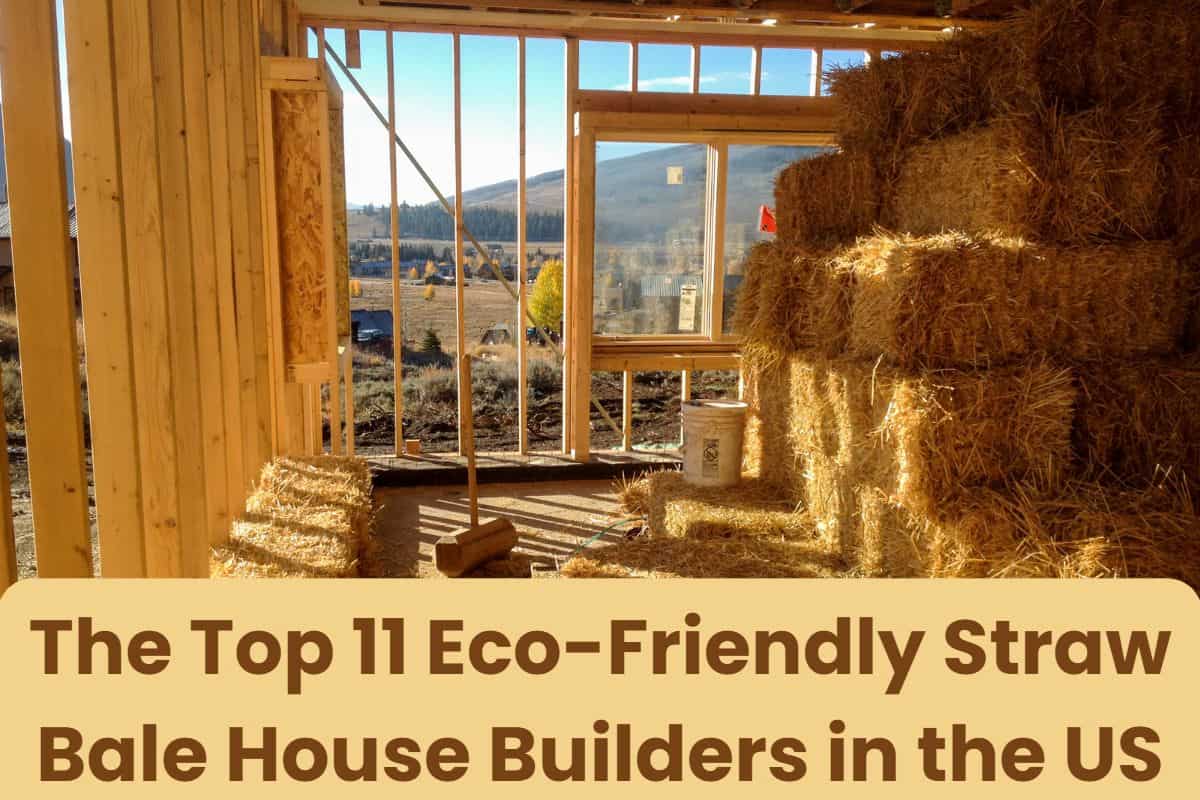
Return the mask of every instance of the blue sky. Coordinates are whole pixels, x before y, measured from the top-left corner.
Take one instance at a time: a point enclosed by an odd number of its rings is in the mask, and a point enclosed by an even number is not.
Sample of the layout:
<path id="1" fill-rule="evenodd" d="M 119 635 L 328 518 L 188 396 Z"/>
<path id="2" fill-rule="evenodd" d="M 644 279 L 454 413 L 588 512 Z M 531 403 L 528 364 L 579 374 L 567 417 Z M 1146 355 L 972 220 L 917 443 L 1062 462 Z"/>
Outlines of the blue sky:
<path id="1" fill-rule="evenodd" d="M 463 189 L 514 179 L 517 172 L 518 124 L 516 109 L 518 44 L 515 37 L 461 36 L 463 119 Z M 453 192 L 452 39 L 449 34 L 394 33 L 398 132 L 447 197 Z M 565 43 L 560 39 L 526 39 L 527 78 L 527 175 L 562 169 L 565 157 L 564 71 Z M 356 92 L 335 67 L 345 97 L 347 200 L 356 204 L 389 202 L 388 134 Z M 690 92 L 690 45 L 642 44 L 639 50 L 639 92 Z M 584 41 L 580 42 L 580 84 L 582 89 L 630 90 L 630 44 Z M 746 47 L 701 47 L 700 92 L 749 94 L 751 90 L 751 49 Z M 808 95 L 815 85 L 811 50 L 764 49 L 760 91 L 765 95 Z M 361 35 L 362 66 L 354 75 L 385 114 L 387 101 L 385 32 L 364 30 Z M 403 156 L 398 153 L 398 183 L 401 202 L 425 203 L 435 198 Z M 851 51 L 824 51 L 824 67 L 862 63 L 865 54 Z M 620 157 L 649 149 L 654 145 L 632 144 L 606 148 L 607 157 Z M 344 58 L 344 36 L 340 30 L 327 30 L 328 43 Z M 60 55 L 65 90 L 65 42 L 60 24 Z M 64 101 L 64 130 L 70 139 L 70 109 Z M 310 34 L 309 53 L 316 55 L 316 38 Z"/>
<path id="2" fill-rule="evenodd" d="M 516 178 L 518 144 L 517 95 L 517 39 L 466 35 L 461 37 L 464 190 Z M 447 197 L 453 194 L 452 40 L 450 35 L 395 33 L 394 38 L 398 133 Z M 564 78 L 565 44 L 561 39 L 526 39 L 527 83 L 527 175 L 562 169 L 565 153 Z M 387 204 L 390 193 L 387 160 L 388 134 L 335 66 L 345 99 L 348 202 Z M 643 44 L 639 51 L 639 91 L 690 92 L 690 46 Z M 704 46 L 701 53 L 700 92 L 749 94 L 751 90 L 751 48 Z M 580 43 L 580 84 L 582 89 L 629 90 L 629 44 L 585 41 Z M 814 84 L 812 52 L 805 50 L 764 50 L 762 94 L 809 95 Z M 387 113 L 386 33 L 364 31 L 360 36 L 362 67 L 354 75 L 379 107 Z M 400 153 L 398 176 L 400 200 L 422 204 L 435 198 Z M 825 65 L 861 62 L 862 53 L 839 55 L 826 51 Z M 330 45 L 344 57 L 344 37 L 340 31 L 326 31 Z M 633 154 L 652 145 L 607 148 L 611 157 Z M 310 36 L 310 53 L 316 53 L 316 38 Z"/>

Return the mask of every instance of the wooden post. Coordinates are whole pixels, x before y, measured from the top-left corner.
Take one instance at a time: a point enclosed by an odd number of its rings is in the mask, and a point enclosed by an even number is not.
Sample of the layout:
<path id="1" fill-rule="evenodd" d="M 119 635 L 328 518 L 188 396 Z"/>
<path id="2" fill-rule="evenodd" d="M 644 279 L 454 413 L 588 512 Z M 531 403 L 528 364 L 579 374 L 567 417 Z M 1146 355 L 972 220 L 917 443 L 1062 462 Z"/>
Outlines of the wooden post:
<path id="1" fill-rule="evenodd" d="M 681 374 L 681 401 L 684 402 L 691 400 L 692 392 L 692 376 L 690 370 L 683 370 Z"/>
<path id="2" fill-rule="evenodd" d="M 355 429 L 354 414 L 355 410 L 353 394 L 353 373 L 352 346 L 350 340 L 346 338 L 342 352 L 344 382 L 345 402 L 345 455 L 355 455 Z"/>
<path id="3" fill-rule="evenodd" d="M 627 369 L 623 373 L 623 405 L 622 428 L 623 450 L 628 451 L 633 451 L 633 427 L 632 423 L 633 403 L 633 372 Z"/>
<path id="4" fill-rule="evenodd" d="M 362 64 L 361 59 L 360 35 L 357 29 L 348 28 L 344 30 L 345 44 L 346 63 L 349 68 L 356 69 L 361 68 Z M 387 33 L 389 41 L 392 35 L 389 30 Z"/>
<path id="5" fill-rule="evenodd" d="M 124 201 L 121 194 L 114 77 L 110 65 L 113 43 L 108 2 L 68 0 L 63 4 L 69 72 L 69 96 L 73 119 L 90 121 L 73 138 L 73 154 L 77 216 L 88 233 L 78 241 L 88 374 L 88 392 L 94 481 L 101 548 L 101 574 L 107 577 L 140 577 L 146 574 L 142 508 L 142 483 L 135 432 L 139 423 L 134 387 L 132 330 L 122 322 L 130 317 L 123 229 Z M 8 466 L 6 450 L 0 469 L 7 499 Z M 11 498 L 4 501 L 11 510 Z"/>
<path id="6" fill-rule="evenodd" d="M 464 369 L 464 361 L 469 357 L 466 351 L 466 338 L 464 314 L 464 287 L 465 279 L 463 235 L 462 162 L 461 70 L 461 43 L 459 33 L 454 33 L 453 38 L 453 126 L 455 193 L 454 198 L 454 245 L 456 277 L 455 290 L 456 330 L 456 359 L 458 367 L 458 433 L 459 455 L 464 454 L 468 446 L 467 439 L 472 427 L 470 404 L 471 385 L 468 368 Z M 402 452 L 399 446 L 396 451 Z"/>
<path id="7" fill-rule="evenodd" d="M 402 383 L 403 355 L 402 296 L 400 272 L 399 217 L 397 171 L 397 156 L 395 142 L 396 110 L 393 33 L 386 30 L 386 51 L 388 106 L 388 142 L 390 189 L 390 224 L 391 248 L 394 384 L 394 452 L 398 456 L 403 454 L 403 387 Z M 461 203 L 456 193 L 456 207 Z"/>
<path id="8" fill-rule="evenodd" d="M 184 141 L 187 161 L 187 200 L 192 238 L 195 345 L 197 357 L 201 458 L 193 460 L 203 469 L 206 513 L 210 543 L 218 544 L 227 540 L 232 519 L 225 476 L 227 431 L 225 425 L 217 276 L 216 239 L 213 217 L 213 196 L 204 17 L 203 0 L 180 0 L 180 34 L 183 77 L 182 84 L 186 137 Z"/>
<path id="9" fill-rule="evenodd" d="M 693 44 L 691 54 L 691 93 L 698 94 L 700 90 L 700 63 L 701 53 L 699 44 Z"/>
<path id="10" fill-rule="evenodd" d="M 228 128 L 224 31 L 221 0 L 204 0 L 205 58 L 207 77 L 210 152 L 212 191 L 212 207 L 215 253 L 214 268 L 218 295 L 218 326 L 220 330 L 222 399 L 225 431 L 226 479 L 227 506 L 233 511 L 242 508 L 249 484 L 245 473 L 240 371 L 238 357 L 237 314 L 235 302 L 231 202 L 231 178 L 229 169 L 220 167 L 230 163 L 229 132 Z M 106 556 L 106 548 L 102 548 L 102 563 Z M 86 5 L 88 0 L 71 0 Z"/>
<path id="11" fill-rule="evenodd" d="M 630 48 L 629 67 L 631 85 L 630 89 L 631 93 L 637 93 L 638 89 L 639 53 L 639 45 L 637 41 L 633 41 L 629 43 Z"/>
<path id="12" fill-rule="evenodd" d="M 572 457 L 579 462 L 587 462 L 590 458 L 591 343 L 592 337 L 594 241 L 590 233 L 594 230 L 595 194 L 595 133 L 586 129 L 575 137 L 576 186 L 577 204 L 574 228 L 576 255 L 576 277 L 573 288 L 574 306 L 572 313 L 574 321 L 575 340 L 572 346 L 573 366 L 573 383 L 572 394 L 574 410 L 572 441 Z"/>
<path id="13" fill-rule="evenodd" d="M 824 94 L 823 87 L 823 50 L 816 47 L 813 51 L 813 57 L 814 65 L 812 85 L 810 89 L 811 96 L 820 96 Z"/>
<path id="14" fill-rule="evenodd" d="M 728 157 L 728 144 L 723 142 L 708 147 L 707 174 L 708 209 L 707 230 L 713 232 L 706 239 L 706 268 L 709 272 L 707 283 L 706 301 L 709 308 L 710 329 L 708 333 L 712 340 L 722 339 L 724 324 L 724 278 L 726 198 Z"/>
<path id="15" fill-rule="evenodd" d="M 524 37 L 518 37 L 517 90 L 518 102 L 517 265 L 518 299 L 517 330 L 518 384 L 518 451 L 522 454 L 529 452 L 528 417 L 528 348 L 525 333 L 527 322 L 527 286 L 526 161 L 526 41 Z"/>
<path id="16" fill-rule="evenodd" d="M 179 508 L 176 520 L 181 532 L 181 574 L 195 576 L 208 574 L 208 549 L 213 530 L 206 505 L 207 485 L 204 462 L 203 412 L 200 391 L 198 329 L 196 308 L 194 231 L 191 225 L 188 168 L 188 122 L 185 115 L 180 30 L 181 10 L 177 0 L 149 2 L 159 150 L 158 156 L 163 228 L 164 269 L 170 323 L 168 329 L 172 374 L 177 462 Z M 201 269 L 211 269 L 211 263 L 199 265 Z"/>
<path id="17" fill-rule="evenodd" d="M 91 546 L 76 327 L 73 267 L 67 225 L 67 206 L 55 7 L 50 1 L 0 0 L 0 79 L 4 101 L 3 127 L 6 140 L 13 255 L 29 472 L 39 571 L 41 577 L 86 577 L 92 574 Z"/>
<path id="18" fill-rule="evenodd" d="M 569 454 L 573 448 L 574 409 L 572 372 L 574 361 L 575 333 L 573 329 L 574 285 L 576 263 L 573 245 L 575 209 L 574 193 L 575 157 L 575 143 L 574 139 L 576 103 L 579 75 L 578 50 L 578 39 L 568 38 L 565 42 L 565 72 L 566 161 L 564 167 L 564 219 L 563 262 L 564 276 L 563 351 L 562 374 L 563 378 L 562 405 L 562 453 Z"/>
<path id="19" fill-rule="evenodd" d="M 18 568 L 15 547 L 15 535 L 13 520 L 9 464 L 7 446 L 0 448 L 0 599 L 8 587 L 16 583 L 18 576 Z M 7 442 L 7 433 L 4 415 L 0 413 L 0 439 Z"/>
<path id="20" fill-rule="evenodd" d="M 751 75 L 752 73 L 752 95 L 759 96 L 761 93 L 762 61 L 763 49 L 761 45 L 756 45 L 753 49 Z"/>

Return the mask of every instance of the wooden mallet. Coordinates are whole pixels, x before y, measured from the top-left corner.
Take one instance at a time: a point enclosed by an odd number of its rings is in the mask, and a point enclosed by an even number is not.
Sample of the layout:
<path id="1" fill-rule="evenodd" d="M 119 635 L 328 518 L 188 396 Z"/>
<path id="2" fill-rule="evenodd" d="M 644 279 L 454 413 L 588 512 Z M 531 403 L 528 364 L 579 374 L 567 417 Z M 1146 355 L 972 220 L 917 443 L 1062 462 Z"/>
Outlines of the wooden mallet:
<path id="1" fill-rule="evenodd" d="M 470 515 L 470 526 L 439 538 L 435 545 L 434 560 L 436 568 L 448 577 L 459 577 L 487 561 L 507 555 L 517 545 L 518 533 L 510 521 L 503 518 L 497 518 L 480 525 L 478 510 L 478 497 L 471 389 L 470 356 L 459 347 L 459 390 L 467 393 L 466 405 L 468 413 L 462 421 L 467 462 Z"/>

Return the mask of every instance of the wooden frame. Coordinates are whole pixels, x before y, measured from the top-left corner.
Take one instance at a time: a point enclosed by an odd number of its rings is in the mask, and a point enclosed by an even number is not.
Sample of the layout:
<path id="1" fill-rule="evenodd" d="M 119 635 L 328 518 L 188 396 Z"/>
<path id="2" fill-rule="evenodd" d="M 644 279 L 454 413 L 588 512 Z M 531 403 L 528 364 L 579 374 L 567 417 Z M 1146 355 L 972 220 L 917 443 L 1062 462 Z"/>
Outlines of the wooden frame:
<path id="1" fill-rule="evenodd" d="M 404 454 L 403 415 L 403 322 L 401 317 L 403 310 L 400 269 L 400 230 L 396 147 L 395 143 L 396 119 L 396 107 L 394 63 L 394 33 L 385 32 L 388 105 L 388 139 L 390 194 L 390 252 L 392 279 L 392 313 L 394 420 L 394 451 L 397 457 Z"/>
<path id="2" fill-rule="evenodd" d="M 60 101 L 56 11 L 53 2 L 0 1 L 0 79 L 3 85 L 5 135 L 13 238 L 12 242 L 30 484 L 39 573 L 42 577 L 90 577 L 93 571 L 75 313 L 74 272 L 67 229 L 67 204 L 63 126 Z"/>
<path id="3" fill-rule="evenodd" d="M 518 105 L 517 256 L 518 306 L 517 322 L 518 396 L 518 453 L 525 454 L 529 452 L 528 411 L 529 399 L 528 376 L 528 350 L 526 338 L 528 293 L 527 260 L 526 135 L 526 38 L 518 37 L 517 87 Z"/>
<path id="4" fill-rule="evenodd" d="M 577 100 L 575 137 L 578 209 L 573 239 L 577 255 L 572 300 L 577 305 L 572 317 L 576 340 L 571 349 L 575 398 L 571 419 L 574 459 L 584 461 L 589 458 L 589 410 L 577 393 L 590 384 L 592 371 L 616 371 L 626 373 L 625 411 L 631 413 L 631 372 L 653 370 L 676 370 L 683 374 L 682 395 L 685 401 L 690 395 L 692 370 L 739 368 L 737 338 L 723 334 L 724 231 L 728 152 L 730 144 L 827 145 L 832 143 L 832 118 L 828 101 L 805 97 L 804 112 L 769 117 L 770 130 L 753 130 L 746 127 L 756 118 L 744 114 L 744 99 L 715 96 L 717 100 L 689 98 L 707 110 L 701 113 L 683 103 L 683 113 L 643 113 L 588 109 L 611 107 L 611 102 L 596 93 L 579 93 Z M 705 295 L 704 325 L 699 333 L 622 336 L 593 334 L 593 312 L 596 143 L 606 141 L 649 141 L 705 144 L 708 149 L 708 172 L 706 180 Z M 623 447 L 632 447 L 631 423 L 626 419 L 622 426 Z M 795 110 L 795 102 L 774 104 Z M 623 96 L 620 102 L 636 103 L 631 96 Z M 800 126 L 790 131 L 776 129 L 788 125 Z"/>

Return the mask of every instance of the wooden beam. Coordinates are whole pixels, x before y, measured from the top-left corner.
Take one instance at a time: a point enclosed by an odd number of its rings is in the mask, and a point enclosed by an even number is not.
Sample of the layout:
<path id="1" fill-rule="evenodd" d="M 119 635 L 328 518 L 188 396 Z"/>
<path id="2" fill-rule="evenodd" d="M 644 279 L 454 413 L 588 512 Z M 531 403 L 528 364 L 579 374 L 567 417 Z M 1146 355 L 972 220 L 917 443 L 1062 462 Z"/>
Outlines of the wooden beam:
<path id="1" fill-rule="evenodd" d="M 123 220 L 124 210 L 116 119 L 116 89 L 111 66 L 114 46 L 108 2 L 66 0 L 64 7 L 65 37 L 68 59 L 71 112 L 74 119 L 89 121 L 75 132 L 72 142 L 76 207 L 80 228 L 86 232 L 78 241 L 88 377 L 88 394 L 94 482 L 101 553 L 101 574 L 107 577 L 143 577 L 146 573 L 145 542 L 143 533 L 142 486 L 137 447 L 139 420 L 134 388 L 132 331 L 127 323 L 130 315 Z M 3 479 L 7 481 L 6 459 Z"/>
<path id="2" fill-rule="evenodd" d="M 633 372 L 629 370 L 623 370 L 623 402 L 622 425 L 622 444 L 625 451 L 633 451 L 633 391 L 634 387 Z"/>
<path id="3" fill-rule="evenodd" d="M 224 416 L 224 387 L 222 377 L 218 276 L 211 176 L 215 168 L 225 168 L 224 164 L 213 165 L 211 151 L 203 0 L 180 0 L 180 33 L 183 79 L 182 94 L 184 101 L 187 198 L 192 240 L 195 343 L 197 358 L 201 458 L 196 460 L 203 470 L 208 535 L 211 545 L 227 541 L 232 518 L 225 479 L 227 434 Z"/>
<path id="4" fill-rule="evenodd" d="M 13 522 L 12 502 L 8 452 L 6 446 L 0 449 L 0 599 L 8 587 L 16 583 L 18 579 L 18 566 L 15 548 L 15 532 Z M 3 414 L 0 414 L 0 437 L 7 443 L 6 421 Z M 0 401 L 4 400 L 0 391 Z"/>
<path id="5" fill-rule="evenodd" d="M 397 173 L 397 156 L 395 143 L 396 113 L 394 62 L 394 35 L 388 31 L 386 35 L 386 57 L 388 104 L 388 142 L 390 190 L 390 225 L 391 247 L 393 343 L 394 383 L 394 451 L 398 457 L 404 453 L 403 416 L 403 356 L 402 295 L 400 275 L 399 208 Z M 459 195 L 456 193 L 456 208 L 459 204 Z"/>
<path id="6" fill-rule="evenodd" d="M 577 206 L 575 213 L 576 282 L 574 288 L 575 305 L 573 312 L 576 337 L 573 373 L 574 385 L 572 390 L 575 410 L 572 451 L 574 460 L 586 463 L 590 458 L 590 450 L 591 346 L 592 339 L 595 195 L 595 135 L 590 129 L 582 128 L 576 136 L 576 180 Z"/>
<path id="7" fill-rule="evenodd" d="M 636 6 L 626 2 L 620 4 L 545 0 L 485 2 L 488 11 L 482 12 L 463 0 L 419 0 L 410 5 L 394 3 L 349 9 L 343 0 L 302 0 L 301 9 L 306 22 L 335 28 L 356 27 L 364 29 L 401 25 L 419 25 L 427 28 L 459 26 L 463 33 L 475 33 L 497 28 L 537 36 L 570 34 L 596 38 L 597 34 L 611 34 L 627 40 L 632 36 L 659 37 L 706 36 L 715 43 L 736 37 L 778 40 L 872 34 L 915 38 L 938 30 L 942 21 L 933 15 L 897 14 L 869 11 L 855 15 L 852 22 L 828 0 L 761 0 L 750 9 L 691 4 L 670 7 L 671 15 L 680 15 L 680 20 L 669 21 L 663 6 Z M 850 27 L 867 21 L 877 27 L 867 30 Z M 768 18 L 776 21 L 771 25 L 762 24 Z"/>
<path id="8" fill-rule="evenodd" d="M 572 402 L 573 383 L 571 375 L 575 352 L 579 349 L 576 345 L 572 319 L 574 284 L 576 269 L 573 236 L 575 221 L 574 165 L 576 102 L 579 80 L 578 39 L 567 39 L 565 43 L 565 61 L 564 70 L 566 123 L 565 140 L 563 266 L 564 292 L 563 316 L 562 407 L 562 452 L 569 455 L 572 447 L 574 406 Z"/>
<path id="9" fill-rule="evenodd" d="M 242 509 L 249 484 L 245 476 L 243 424 L 240 400 L 241 386 L 238 353 L 232 234 L 228 111 L 227 106 L 224 30 L 221 0 L 204 0 L 205 52 L 209 116 L 210 161 L 214 166 L 211 172 L 214 243 L 214 268 L 218 298 L 218 325 L 220 336 L 221 381 L 223 385 L 222 410 L 226 432 L 225 449 L 226 463 L 225 468 L 227 504 L 231 510 Z"/>
<path id="10" fill-rule="evenodd" d="M 361 55 L 360 35 L 358 30 L 352 28 L 344 30 L 346 63 L 349 68 L 356 69 L 361 68 L 362 64 Z"/>
<path id="11" fill-rule="evenodd" d="M 752 79 L 752 95 L 757 96 L 761 94 L 762 62 L 762 46 L 756 45 L 752 52 L 752 65 L 751 69 Z"/>
<path id="12" fill-rule="evenodd" d="M 638 91 L 639 52 L 639 44 L 635 42 L 629 45 L 630 51 L 629 58 L 630 92 L 635 93 Z"/>
<path id="13" fill-rule="evenodd" d="M 526 39 L 519 36 L 517 74 L 518 121 L 517 236 L 517 271 L 518 293 L 517 326 L 518 392 L 518 451 L 523 455 L 529 451 L 528 414 L 529 389 L 528 384 L 528 345 L 525 333 L 527 322 L 527 252 L 526 133 Z"/>
<path id="14" fill-rule="evenodd" d="M 355 427 L 354 414 L 355 410 L 353 394 L 353 370 L 352 347 L 348 337 L 342 344 L 342 353 L 345 397 L 344 401 L 345 409 L 345 455 L 355 455 Z"/>
<path id="15" fill-rule="evenodd" d="M 691 370 L 685 369 L 681 372 L 681 401 L 686 402 L 692 399 L 692 374 Z"/>
<path id="16" fill-rule="evenodd" d="M 177 0 L 150 1 L 150 23 L 153 34 L 152 59 L 156 88 L 156 120 L 158 135 L 164 252 L 171 254 L 165 273 L 170 324 L 167 328 L 172 368 L 178 481 L 181 575 L 195 577 L 208 575 L 208 552 L 213 529 L 206 504 L 208 493 L 204 462 L 203 412 L 200 393 L 195 274 L 195 232 L 192 227 L 189 191 L 188 126 L 184 104 L 180 5 Z"/>
<path id="17" fill-rule="evenodd" d="M 55 6 L 49 1 L 0 0 L 0 82 L 4 99 L 3 127 L 6 141 L 13 256 L 30 486 L 39 575 L 43 577 L 86 577 L 92 574 L 91 544 L 76 326 L 74 272 L 67 226 L 67 202 Z"/>
<path id="18" fill-rule="evenodd" d="M 456 279 L 455 288 L 456 336 L 456 356 L 458 380 L 457 392 L 458 408 L 458 446 L 460 455 L 464 454 L 470 446 L 469 438 L 472 428 L 470 396 L 471 391 L 469 367 L 463 367 L 469 356 L 466 350 L 465 311 L 464 287 L 466 276 L 464 261 L 463 234 L 462 153 L 461 51 L 461 37 L 455 33 L 452 40 L 453 54 L 452 68 L 453 78 L 453 140 L 455 193 L 454 198 L 454 246 Z M 402 453 L 402 448 L 398 446 L 397 451 Z"/>
<path id="19" fill-rule="evenodd" d="M 690 68 L 691 88 L 691 93 L 697 96 L 700 92 L 701 49 L 698 43 L 692 43 L 691 48 Z"/>
<path id="20" fill-rule="evenodd" d="M 145 574 L 150 577 L 183 577 L 184 565 L 178 475 L 178 444 L 176 436 L 175 372 L 169 340 L 172 323 L 167 288 L 160 178 L 156 88 L 149 3 L 144 0 L 112 5 L 113 69 L 115 75 L 123 220 L 128 258 L 126 265 L 129 318 L 133 344 L 134 384 L 139 424 L 137 430 L 138 470 L 143 482 L 143 532 L 145 539 Z M 88 237 L 87 220 L 80 218 L 81 239 Z M 76 136 L 86 136 L 87 127 L 82 127 Z"/>
<path id="21" fill-rule="evenodd" d="M 706 261 L 711 270 L 706 299 L 709 305 L 710 338 L 717 341 L 724 336 L 724 276 L 726 203 L 728 161 L 728 144 L 718 143 L 709 147 L 707 186 L 709 214 L 708 229 L 712 232 L 706 239 Z"/>

